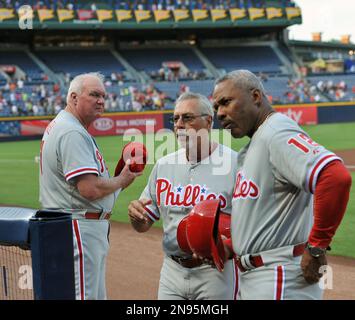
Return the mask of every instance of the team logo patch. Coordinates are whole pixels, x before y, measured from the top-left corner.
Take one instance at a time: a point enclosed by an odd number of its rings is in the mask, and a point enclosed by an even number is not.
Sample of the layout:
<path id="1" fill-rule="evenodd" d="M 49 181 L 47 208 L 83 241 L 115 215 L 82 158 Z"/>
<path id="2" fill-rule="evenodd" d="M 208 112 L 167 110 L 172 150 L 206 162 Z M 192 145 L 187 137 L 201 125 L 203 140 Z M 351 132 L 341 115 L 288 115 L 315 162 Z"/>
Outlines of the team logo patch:
<path id="1" fill-rule="evenodd" d="M 236 183 L 233 194 L 233 198 L 239 198 L 244 199 L 249 198 L 254 199 L 258 198 L 260 191 L 259 193 L 259 188 L 255 182 L 254 182 L 250 179 L 246 179 L 241 171 L 240 170 L 237 174 L 236 179 Z"/>
<path id="2" fill-rule="evenodd" d="M 173 187 L 172 183 L 167 179 L 160 178 L 162 179 L 157 179 L 156 185 L 157 195 L 157 200 L 158 206 L 162 205 L 166 206 L 191 207 L 195 206 L 199 202 L 204 200 L 219 199 L 221 200 L 221 209 L 226 208 L 227 204 L 226 197 L 221 194 L 211 193 L 206 186 L 202 186 L 198 184 L 194 185 L 190 184 L 185 186 L 180 186 Z"/>

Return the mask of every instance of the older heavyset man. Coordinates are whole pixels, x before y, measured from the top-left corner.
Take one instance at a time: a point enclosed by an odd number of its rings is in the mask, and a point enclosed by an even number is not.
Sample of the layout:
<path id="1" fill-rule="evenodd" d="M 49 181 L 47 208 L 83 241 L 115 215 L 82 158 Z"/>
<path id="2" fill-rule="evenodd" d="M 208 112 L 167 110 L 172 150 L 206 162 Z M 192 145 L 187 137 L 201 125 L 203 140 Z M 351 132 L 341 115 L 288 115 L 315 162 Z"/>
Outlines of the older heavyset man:
<path id="1" fill-rule="evenodd" d="M 109 218 L 116 199 L 121 189 L 128 187 L 140 173 L 134 173 L 129 170 L 129 163 L 125 166 L 119 176 L 111 178 L 102 155 L 94 139 L 88 132 L 89 125 L 104 112 L 104 108 L 106 93 L 103 82 L 103 76 L 97 73 L 81 74 L 74 78 L 70 84 L 67 97 L 67 105 L 48 126 L 44 134 L 41 145 L 40 162 L 40 201 L 43 209 L 52 209 L 69 210 L 73 216 L 73 233 L 75 273 L 76 299 L 106 299 L 105 276 L 106 258 L 108 251 Z"/>

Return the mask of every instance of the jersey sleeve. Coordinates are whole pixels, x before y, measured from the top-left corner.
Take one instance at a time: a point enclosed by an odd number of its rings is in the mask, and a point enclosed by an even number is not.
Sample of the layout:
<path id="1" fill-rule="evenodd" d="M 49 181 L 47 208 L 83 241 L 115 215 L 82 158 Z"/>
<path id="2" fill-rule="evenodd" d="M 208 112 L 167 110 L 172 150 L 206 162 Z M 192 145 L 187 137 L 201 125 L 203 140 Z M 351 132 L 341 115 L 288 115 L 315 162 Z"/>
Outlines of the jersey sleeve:
<path id="1" fill-rule="evenodd" d="M 299 188 L 309 192 L 314 193 L 318 176 L 322 169 L 329 163 L 335 160 L 342 160 L 336 155 L 314 141 L 305 133 L 301 131 L 281 131 L 273 136 L 269 146 L 270 156 L 270 160 L 275 170 L 279 175 L 281 179 L 284 178 Z"/>
<path id="2" fill-rule="evenodd" d="M 140 197 L 140 199 L 144 199 L 142 198 L 148 199 L 152 201 L 151 204 L 147 205 L 145 208 L 147 214 L 150 219 L 154 222 L 159 220 L 160 218 L 160 213 L 159 208 L 157 204 L 156 190 L 157 172 L 158 168 L 158 164 L 156 164 L 153 169 L 151 173 L 147 184 Z"/>
<path id="3" fill-rule="evenodd" d="M 67 133 L 61 137 L 58 144 L 58 148 L 57 152 L 62 164 L 63 173 L 67 182 L 76 177 L 80 175 L 87 174 L 92 174 L 99 175 L 99 169 L 96 162 L 94 154 L 94 150 L 91 141 L 81 133 L 77 131 L 72 131 Z"/>

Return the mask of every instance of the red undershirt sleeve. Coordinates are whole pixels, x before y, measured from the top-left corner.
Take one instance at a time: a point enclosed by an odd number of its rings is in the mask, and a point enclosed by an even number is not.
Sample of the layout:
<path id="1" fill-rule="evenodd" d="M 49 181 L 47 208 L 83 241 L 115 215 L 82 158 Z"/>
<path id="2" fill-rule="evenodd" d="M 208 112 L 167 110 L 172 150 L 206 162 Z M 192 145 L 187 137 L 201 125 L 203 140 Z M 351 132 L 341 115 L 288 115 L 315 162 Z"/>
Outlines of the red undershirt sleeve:
<path id="1" fill-rule="evenodd" d="M 328 247 L 345 213 L 349 197 L 352 178 L 350 174 L 341 161 L 333 161 L 322 169 L 317 181 L 314 196 L 314 223 L 308 241 L 310 245 L 324 248 Z"/>

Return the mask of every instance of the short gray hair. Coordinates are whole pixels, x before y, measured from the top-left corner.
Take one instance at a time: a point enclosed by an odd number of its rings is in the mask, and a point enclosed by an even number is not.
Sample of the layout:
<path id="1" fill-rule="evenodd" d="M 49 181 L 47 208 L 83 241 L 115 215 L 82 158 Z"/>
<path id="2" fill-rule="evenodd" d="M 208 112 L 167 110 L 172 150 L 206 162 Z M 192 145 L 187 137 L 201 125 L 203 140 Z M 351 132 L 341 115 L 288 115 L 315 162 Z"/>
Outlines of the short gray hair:
<path id="1" fill-rule="evenodd" d="M 266 92 L 262 83 L 258 77 L 253 73 L 248 70 L 244 70 L 240 69 L 242 70 L 237 70 L 230 72 L 216 80 L 215 85 L 219 85 L 218 84 L 227 80 L 231 80 L 235 85 L 237 87 L 243 90 L 257 89 L 266 96 Z"/>
<path id="2" fill-rule="evenodd" d="M 68 104 L 71 93 L 74 92 L 78 94 L 81 94 L 84 80 L 85 80 L 89 77 L 94 77 L 98 79 L 102 84 L 104 87 L 104 82 L 105 76 L 98 72 L 89 72 L 91 73 L 86 73 L 78 75 L 71 80 L 68 91 L 66 100 Z"/>
<path id="3" fill-rule="evenodd" d="M 186 92 L 182 94 L 181 94 L 176 101 L 175 106 L 179 103 L 188 100 L 197 100 L 200 109 L 200 113 L 210 115 L 213 119 L 214 113 L 212 103 L 209 101 L 207 97 L 198 93 L 190 92 Z"/>

